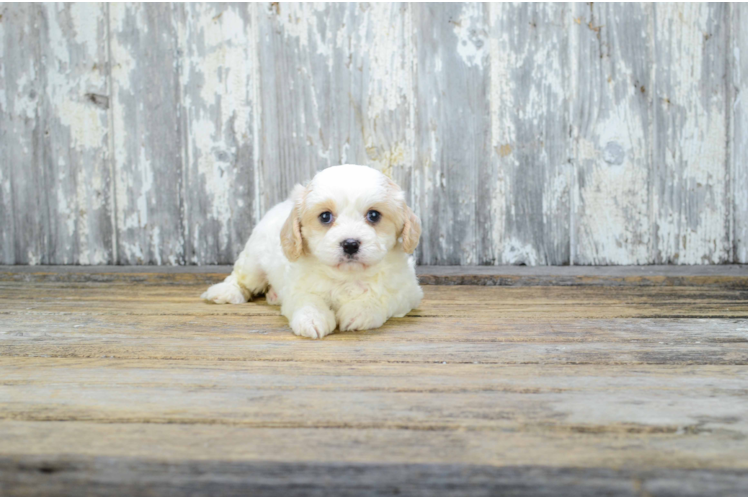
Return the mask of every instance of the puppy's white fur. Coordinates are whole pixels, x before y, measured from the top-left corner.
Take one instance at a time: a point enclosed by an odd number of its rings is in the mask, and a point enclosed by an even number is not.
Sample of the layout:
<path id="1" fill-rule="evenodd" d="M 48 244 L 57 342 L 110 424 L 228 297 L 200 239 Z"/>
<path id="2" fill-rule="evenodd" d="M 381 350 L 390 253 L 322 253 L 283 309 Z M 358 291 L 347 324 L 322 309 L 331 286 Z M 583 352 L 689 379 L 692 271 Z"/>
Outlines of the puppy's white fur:
<path id="1" fill-rule="evenodd" d="M 233 272 L 224 282 L 211 286 L 201 297 L 210 302 L 240 304 L 265 291 L 268 303 L 281 305 L 281 313 L 288 319 L 295 334 L 313 338 L 321 338 L 333 332 L 338 325 L 341 331 L 379 328 L 389 317 L 401 317 L 420 304 L 423 294 L 416 277 L 413 253 L 420 236 L 420 221 L 407 206 L 400 188 L 381 173 L 369 167 L 354 165 L 343 165 L 326 169 L 318 173 L 307 187 L 296 185 L 289 200 L 274 206 L 257 225 L 234 266 Z M 360 241 L 359 251 L 353 257 L 345 254 L 341 244 L 346 238 Z M 382 213 L 381 220 L 374 224 L 365 218 L 370 209 Z M 325 225 L 318 217 L 325 210 L 333 214 L 333 222 Z"/>

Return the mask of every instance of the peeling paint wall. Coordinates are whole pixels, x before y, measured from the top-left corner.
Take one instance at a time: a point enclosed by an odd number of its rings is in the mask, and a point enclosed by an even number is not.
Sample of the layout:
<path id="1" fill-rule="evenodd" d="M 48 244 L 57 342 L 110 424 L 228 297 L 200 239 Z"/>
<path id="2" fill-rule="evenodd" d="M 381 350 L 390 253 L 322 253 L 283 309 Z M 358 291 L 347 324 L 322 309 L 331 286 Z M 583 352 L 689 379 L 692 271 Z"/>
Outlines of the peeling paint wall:
<path id="1" fill-rule="evenodd" d="M 422 264 L 480 264 L 575 265 L 748 263 L 748 96 L 748 9 L 740 4 L 158 4 L 3 4 L 0 12 L 0 264 L 208 264 L 233 262 L 261 215 L 318 170 L 337 163 L 363 163 L 382 169 L 402 186 L 424 225 L 418 256 Z"/>

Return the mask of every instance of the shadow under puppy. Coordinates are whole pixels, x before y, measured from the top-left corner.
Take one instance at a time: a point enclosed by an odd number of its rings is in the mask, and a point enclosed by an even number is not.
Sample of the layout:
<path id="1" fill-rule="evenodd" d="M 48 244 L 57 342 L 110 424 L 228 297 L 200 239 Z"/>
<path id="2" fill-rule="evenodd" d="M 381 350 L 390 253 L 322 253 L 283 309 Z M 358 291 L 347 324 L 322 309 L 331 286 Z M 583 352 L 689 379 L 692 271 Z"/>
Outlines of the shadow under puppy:
<path id="1" fill-rule="evenodd" d="M 265 291 L 268 303 L 278 305 L 296 335 L 320 339 L 333 332 L 338 325 L 341 331 L 375 329 L 391 317 L 401 317 L 419 305 L 423 295 L 415 273 L 415 260 L 412 255 L 420 237 L 420 221 L 406 204 L 403 192 L 394 182 L 375 169 L 357 165 L 343 165 L 328 168 L 318 173 L 306 187 L 298 185 L 293 189 L 290 199 L 275 206 L 265 215 L 253 231 L 231 274 L 224 282 L 211 286 L 201 297 L 208 302 L 240 304 Z"/>

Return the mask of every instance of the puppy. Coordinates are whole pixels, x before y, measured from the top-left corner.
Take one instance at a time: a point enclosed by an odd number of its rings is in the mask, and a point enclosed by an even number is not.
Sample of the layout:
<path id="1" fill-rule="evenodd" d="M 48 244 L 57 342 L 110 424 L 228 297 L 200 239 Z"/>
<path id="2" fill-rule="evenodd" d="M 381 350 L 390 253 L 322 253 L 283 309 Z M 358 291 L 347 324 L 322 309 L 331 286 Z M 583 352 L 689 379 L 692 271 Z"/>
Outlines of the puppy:
<path id="1" fill-rule="evenodd" d="M 208 302 L 240 304 L 265 291 L 268 303 L 278 305 L 296 335 L 313 338 L 323 338 L 339 327 L 340 331 L 362 330 L 378 328 L 390 317 L 401 317 L 419 305 L 423 295 L 415 273 L 415 259 L 411 256 L 420 238 L 420 220 L 406 204 L 402 190 L 391 180 L 376 170 L 365 166 L 343 165 L 328 168 L 318 173 L 306 187 L 298 185 L 293 189 L 290 199 L 273 207 L 254 229 L 231 274 L 224 282 L 211 286 L 201 297 Z"/>

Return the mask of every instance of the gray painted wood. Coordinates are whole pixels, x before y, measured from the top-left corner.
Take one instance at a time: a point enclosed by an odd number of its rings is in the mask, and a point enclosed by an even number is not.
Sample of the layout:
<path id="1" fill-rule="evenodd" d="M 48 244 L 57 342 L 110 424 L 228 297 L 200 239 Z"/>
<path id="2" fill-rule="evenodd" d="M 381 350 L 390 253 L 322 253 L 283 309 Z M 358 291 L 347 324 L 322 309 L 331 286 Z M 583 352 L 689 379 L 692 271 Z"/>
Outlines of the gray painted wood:
<path id="1" fill-rule="evenodd" d="M 45 88 L 40 113 L 44 130 L 41 146 L 48 210 L 45 215 L 49 225 L 49 245 L 44 256 L 48 262 L 78 264 L 112 262 L 112 214 L 111 207 L 108 109 L 109 110 L 107 30 L 106 5 L 93 3 L 73 4 L 41 4 L 39 14 L 41 58 L 40 76 Z"/>
<path id="2" fill-rule="evenodd" d="M 260 102 L 262 107 L 261 116 L 261 162 L 259 211 L 265 211 L 287 197 L 294 184 L 308 181 L 320 167 L 336 163 L 328 158 L 333 138 L 323 135 L 332 133 L 328 120 L 331 104 L 331 76 L 327 58 L 332 34 L 327 25 L 321 31 L 316 23 L 325 21 L 325 13 L 311 4 L 291 5 L 265 3 L 257 6 L 259 37 L 258 47 L 261 70 Z M 330 6 L 332 10 L 342 8 Z"/>
<path id="3" fill-rule="evenodd" d="M 728 261 L 731 255 L 729 173 L 727 166 L 726 75 L 728 20 L 726 4 L 659 4 L 654 7 L 655 60 L 653 108 L 654 112 L 654 154 L 652 162 L 653 245 L 651 259 L 657 263 L 694 264 L 722 263 Z"/>
<path id="4" fill-rule="evenodd" d="M 491 4 L 491 78 L 492 148 L 498 170 L 498 191 L 493 202 L 498 219 L 502 222 L 497 231 L 496 247 L 501 250 L 495 263 L 537 265 L 561 265 L 570 263 L 570 233 L 572 166 L 572 145 L 570 137 L 570 81 L 574 69 L 570 65 L 570 34 L 579 29 L 573 22 L 570 4 Z"/>
<path id="5" fill-rule="evenodd" d="M 182 102 L 181 110 L 186 138 L 184 185 L 185 260 L 192 264 L 208 262 L 232 262 L 241 251 L 256 220 L 254 199 L 258 193 L 255 188 L 256 148 L 255 118 L 259 107 L 256 94 L 258 74 L 255 33 L 257 20 L 252 17 L 253 6 L 246 4 L 195 4 L 184 5 L 184 16 L 177 25 L 180 39 Z"/>
<path id="6" fill-rule="evenodd" d="M 383 170 L 408 187 L 408 172 L 412 162 L 411 102 L 412 98 L 412 58 L 409 40 L 410 32 L 409 7 L 398 4 L 258 4 L 261 123 L 260 128 L 261 169 L 258 211 L 263 212 L 286 198 L 294 184 L 307 181 L 319 170 L 331 165 L 350 163 L 368 164 Z"/>
<path id="7" fill-rule="evenodd" d="M 8 72 L 6 68 L 7 46 L 5 25 L 0 21 L 0 77 L 0 125 L 0 163 L 0 201 L 0 220 L 6 221 L 0 231 L 0 253 L 4 263 L 14 261 L 14 214 L 12 198 L 11 169 L 9 162 L 10 155 L 7 146 L 10 136 L 12 120 L 7 100 L 8 91 L 7 78 Z M 8 16 L 8 10 L 0 5 L 0 16 Z"/>
<path id="8" fill-rule="evenodd" d="M 571 59 L 574 69 L 574 94 L 572 116 L 575 173 L 572 209 L 572 260 L 574 264 L 594 265 L 607 264 L 645 264 L 650 262 L 651 203 L 649 186 L 652 177 L 648 167 L 652 153 L 652 95 L 653 39 L 649 34 L 653 20 L 652 4 L 575 4 L 573 17 L 575 41 Z"/>
<path id="9" fill-rule="evenodd" d="M 731 63 L 729 69 L 732 79 L 731 98 L 728 102 L 732 111 L 731 156 L 732 170 L 731 174 L 732 182 L 733 210 L 733 233 L 734 261 L 740 263 L 748 263 L 748 6 L 737 4 L 730 4 L 732 47 L 728 54 Z"/>
<path id="10" fill-rule="evenodd" d="M 488 25 L 487 6 L 480 4 L 413 4 L 413 18 L 415 26 L 417 58 L 416 89 L 417 100 L 416 129 L 418 152 L 415 162 L 420 202 L 417 207 L 424 227 L 419 254 L 422 263 L 475 264 L 487 244 L 491 251 L 491 243 L 478 228 L 478 213 L 484 214 L 480 219 L 489 235 L 491 226 L 490 195 L 493 183 L 486 181 L 491 172 L 489 147 L 490 135 L 490 111 L 488 107 Z"/>
<path id="11" fill-rule="evenodd" d="M 748 40 L 744 26 L 745 8 L 737 4 L 538 4 L 526 5 L 450 4 L 261 4 L 1 5 L 0 10 L 0 159 L 0 262 L 10 264 L 231 264 L 262 214 L 317 171 L 332 164 L 359 163 L 377 166 L 400 183 L 424 224 L 418 255 L 421 264 L 490 265 L 517 264 L 699 264 L 748 262 L 748 115 L 741 91 L 746 87 Z"/>
<path id="12" fill-rule="evenodd" d="M 0 98 L 2 137 L 0 148 L 2 152 L 2 168 L 0 172 L 2 200 L 2 224 L 0 228 L 3 244 L 1 253 L 5 262 L 31 264 L 50 263 L 49 225 L 50 221 L 48 178 L 43 162 L 43 140 L 44 132 L 40 113 L 41 101 L 44 97 L 44 85 L 40 74 L 41 68 L 40 53 L 41 49 L 40 14 L 37 6 L 33 4 L 4 4 L 1 8 L 0 32 L 3 39 L 2 56 L 0 60 L 3 70 L 3 91 Z"/>
<path id="13" fill-rule="evenodd" d="M 109 4 L 113 138 L 113 151 L 115 178 L 114 186 L 116 202 L 117 264 L 185 264 L 185 245 L 183 210 L 184 192 L 183 179 L 185 139 L 181 105 L 180 66 L 177 26 L 182 6 L 166 4 Z"/>
<path id="14" fill-rule="evenodd" d="M 112 262 L 110 190 L 108 147 L 108 107 L 106 35 L 106 10 L 99 4 L 51 4 L 33 5 L 7 4 L 2 8 L 3 54 L 3 89 L 0 107 L 2 133 L 3 167 L 0 173 L 0 217 L 5 221 L 0 232 L 3 260 L 7 262 L 88 264 Z"/>

